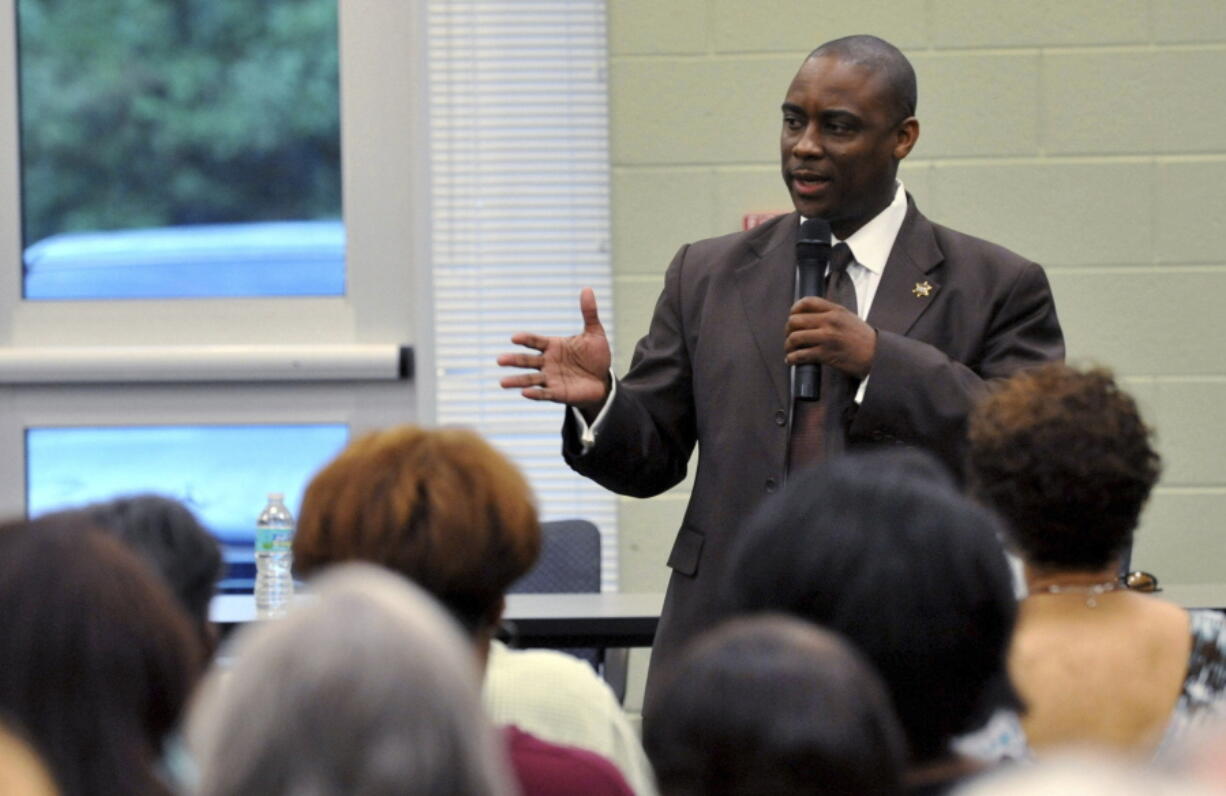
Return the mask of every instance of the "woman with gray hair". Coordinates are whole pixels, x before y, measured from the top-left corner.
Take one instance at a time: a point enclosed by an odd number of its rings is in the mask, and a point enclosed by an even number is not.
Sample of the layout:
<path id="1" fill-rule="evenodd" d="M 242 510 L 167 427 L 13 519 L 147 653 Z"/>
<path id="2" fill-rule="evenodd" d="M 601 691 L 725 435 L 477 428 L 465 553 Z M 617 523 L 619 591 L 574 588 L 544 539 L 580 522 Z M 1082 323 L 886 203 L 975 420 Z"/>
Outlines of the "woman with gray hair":
<path id="1" fill-rule="evenodd" d="M 208 679 L 189 720 L 188 739 L 200 768 L 200 795 L 215 796 L 244 793 L 309 795 L 314 794 L 454 794 L 493 795 L 514 793 L 502 748 L 480 706 L 479 677 L 471 650 L 450 618 L 420 588 L 374 565 L 356 563 L 337 566 L 313 582 L 314 599 L 299 601 L 285 619 L 246 628 L 237 641 L 230 672 L 215 671 Z"/>

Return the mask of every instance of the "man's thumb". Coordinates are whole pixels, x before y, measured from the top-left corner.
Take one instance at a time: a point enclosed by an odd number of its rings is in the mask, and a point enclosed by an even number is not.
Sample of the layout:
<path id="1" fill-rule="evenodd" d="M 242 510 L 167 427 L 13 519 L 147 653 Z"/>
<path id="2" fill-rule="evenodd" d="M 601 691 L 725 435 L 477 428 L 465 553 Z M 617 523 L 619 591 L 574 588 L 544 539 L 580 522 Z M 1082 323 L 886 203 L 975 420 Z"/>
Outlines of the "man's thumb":
<path id="1" fill-rule="evenodd" d="M 590 288 L 583 288 L 580 295 L 580 307 L 583 320 L 585 333 L 604 333 L 603 327 L 599 319 L 598 310 L 594 291 Z"/>

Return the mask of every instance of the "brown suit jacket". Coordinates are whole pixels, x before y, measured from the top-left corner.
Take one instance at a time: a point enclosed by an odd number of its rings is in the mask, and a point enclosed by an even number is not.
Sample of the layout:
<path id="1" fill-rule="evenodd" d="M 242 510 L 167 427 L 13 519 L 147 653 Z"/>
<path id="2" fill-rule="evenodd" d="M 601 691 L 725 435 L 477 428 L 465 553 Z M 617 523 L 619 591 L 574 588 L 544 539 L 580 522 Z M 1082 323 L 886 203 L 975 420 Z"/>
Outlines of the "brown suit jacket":
<path id="1" fill-rule="evenodd" d="M 794 212 L 747 231 L 683 246 L 671 264 L 647 334 L 639 343 L 592 448 L 583 454 L 569 410 L 563 428 L 565 457 L 574 470 L 621 494 L 647 498 L 682 481 L 695 443 L 698 447 L 697 469 L 689 505 L 667 563 L 673 570 L 654 646 L 648 685 L 649 695 L 661 669 L 687 639 L 719 619 L 720 579 L 737 529 L 765 496 L 785 481 L 789 432 L 790 378 L 784 350 L 785 325 L 793 299 L 798 216 Z M 878 330 L 877 349 L 863 403 L 847 421 L 847 448 L 853 450 L 881 444 L 911 444 L 933 452 L 956 472 L 960 472 L 967 414 L 990 380 L 1002 378 L 1025 366 L 1064 358 L 1064 344 L 1048 282 L 1041 267 L 1001 247 L 929 222 L 908 198 L 908 210 L 871 306 L 868 322 Z"/>

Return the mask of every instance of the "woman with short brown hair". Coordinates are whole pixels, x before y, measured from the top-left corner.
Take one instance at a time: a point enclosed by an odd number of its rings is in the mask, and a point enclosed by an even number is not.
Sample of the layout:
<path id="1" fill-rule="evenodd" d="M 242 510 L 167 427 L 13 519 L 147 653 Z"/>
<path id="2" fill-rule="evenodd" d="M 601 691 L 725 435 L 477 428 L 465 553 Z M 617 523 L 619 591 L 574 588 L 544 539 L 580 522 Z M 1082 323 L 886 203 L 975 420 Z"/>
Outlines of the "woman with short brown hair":
<path id="1" fill-rule="evenodd" d="M 303 577 L 329 564 L 344 560 L 367 560 L 409 577 L 443 602 L 470 631 L 494 629 L 502 609 L 503 597 L 510 585 L 530 569 L 539 554 L 541 539 L 538 519 L 530 487 L 515 466 L 472 431 L 456 428 L 426 429 L 414 426 L 402 426 L 359 437 L 313 478 L 305 494 L 293 546 L 295 572 Z"/>

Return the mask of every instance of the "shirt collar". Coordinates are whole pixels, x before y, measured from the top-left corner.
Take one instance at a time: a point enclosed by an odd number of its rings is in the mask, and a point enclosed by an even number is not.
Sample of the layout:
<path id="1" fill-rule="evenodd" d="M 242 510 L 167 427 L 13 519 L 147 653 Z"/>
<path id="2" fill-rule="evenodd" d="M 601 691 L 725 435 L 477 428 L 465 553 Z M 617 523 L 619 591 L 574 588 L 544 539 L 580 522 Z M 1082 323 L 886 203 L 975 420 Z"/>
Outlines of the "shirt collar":
<path id="1" fill-rule="evenodd" d="M 845 241 L 852 250 L 857 263 L 879 275 L 883 272 L 890 253 L 906 216 L 907 206 L 905 188 L 901 181 L 896 181 L 896 192 L 890 204 L 877 215 L 855 232 Z M 840 242 L 838 238 L 832 235 L 831 246 Z"/>

